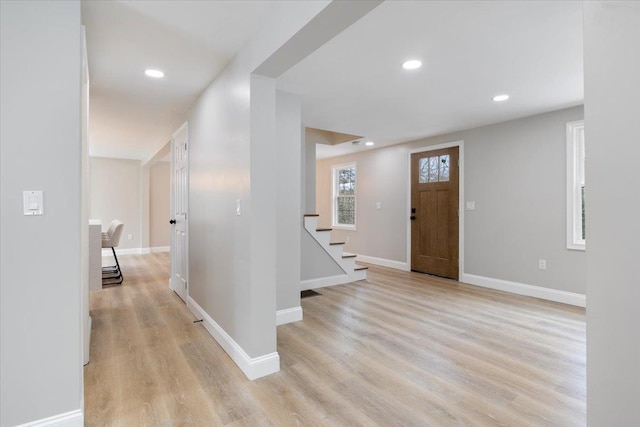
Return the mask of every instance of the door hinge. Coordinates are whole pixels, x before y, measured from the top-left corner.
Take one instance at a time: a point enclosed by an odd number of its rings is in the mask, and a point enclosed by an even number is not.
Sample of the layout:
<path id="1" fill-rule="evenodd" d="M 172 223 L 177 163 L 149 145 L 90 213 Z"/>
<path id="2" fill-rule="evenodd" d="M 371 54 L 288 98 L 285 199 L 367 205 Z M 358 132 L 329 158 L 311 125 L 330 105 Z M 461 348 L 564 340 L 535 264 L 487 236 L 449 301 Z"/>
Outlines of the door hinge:
<path id="1" fill-rule="evenodd" d="M 185 142 L 184 146 L 184 150 L 187 151 L 187 143 Z"/>
<path id="2" fill-rule="evenodd" d="M 184 288 L 187 289 L 187 283 L 185 280 L 184 284 Z"/>

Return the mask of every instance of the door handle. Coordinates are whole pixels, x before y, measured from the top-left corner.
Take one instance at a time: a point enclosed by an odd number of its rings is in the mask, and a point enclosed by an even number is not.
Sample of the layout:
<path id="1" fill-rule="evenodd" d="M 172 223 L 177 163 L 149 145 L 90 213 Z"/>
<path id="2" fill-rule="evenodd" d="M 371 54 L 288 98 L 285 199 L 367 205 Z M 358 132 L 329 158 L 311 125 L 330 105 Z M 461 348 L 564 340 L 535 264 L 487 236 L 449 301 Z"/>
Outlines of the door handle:
<path id="1" fill-rule="evenodd" d="M 171 225 L 176 224 L 176 220 L 175 219 L 171 219 L 169 222 Z"/>

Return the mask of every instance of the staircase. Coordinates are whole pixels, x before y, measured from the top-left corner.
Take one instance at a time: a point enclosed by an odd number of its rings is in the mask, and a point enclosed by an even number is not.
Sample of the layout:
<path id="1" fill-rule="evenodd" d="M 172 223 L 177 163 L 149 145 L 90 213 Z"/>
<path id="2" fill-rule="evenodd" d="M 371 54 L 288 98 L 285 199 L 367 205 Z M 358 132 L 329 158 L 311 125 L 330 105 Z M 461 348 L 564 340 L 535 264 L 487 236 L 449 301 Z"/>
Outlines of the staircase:
<path id="1" fill-rule="evenodd" d="M 331 257 L 349 277 L 352 282 L 366 279 L 366 271 L 367 267 L 355 264 L 355 259 L 356 255 L 350 254 L 344 254 L 344 246 L 345 242 L 330 242 L 332 228 L 318 228 L 318 214 L 304 214 L 304 226 L 306 230 Z"/>

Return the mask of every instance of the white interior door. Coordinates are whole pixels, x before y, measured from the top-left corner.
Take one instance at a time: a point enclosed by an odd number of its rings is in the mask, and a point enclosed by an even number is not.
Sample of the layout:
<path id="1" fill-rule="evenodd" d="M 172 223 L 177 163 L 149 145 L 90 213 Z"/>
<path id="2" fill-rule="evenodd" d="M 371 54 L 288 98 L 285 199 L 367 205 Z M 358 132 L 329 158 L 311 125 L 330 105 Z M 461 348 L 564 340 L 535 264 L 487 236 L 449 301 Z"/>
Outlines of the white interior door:
<path id="1" fill-rule="evenodd" d="M 170 250 L 171 256 L 171 273 L 170 286 L 186 303 L 188 295 L 188 177 L 188 126 L 186 122 L 174 135 L 172 139 L 172 177 L 171 200 L 171 215 L 170 220 L 172 233 Z"/>

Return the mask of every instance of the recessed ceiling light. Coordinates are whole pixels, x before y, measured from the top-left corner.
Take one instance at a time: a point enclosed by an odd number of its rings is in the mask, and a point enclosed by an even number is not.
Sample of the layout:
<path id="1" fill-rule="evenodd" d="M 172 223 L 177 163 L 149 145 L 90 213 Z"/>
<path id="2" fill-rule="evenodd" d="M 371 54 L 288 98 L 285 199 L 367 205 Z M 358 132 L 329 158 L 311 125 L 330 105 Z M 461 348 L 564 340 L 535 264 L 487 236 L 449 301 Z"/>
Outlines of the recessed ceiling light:
<path id="1" fill-rule="evenodd" d="M 409 70 L 417 69 L 421 67 L 422 63 L 420 60 L 407 60 L 409 61 L 405 61 L 402 65 L 403 68 Z"/>
<path id="2" fill-rule="evenodd" d="M 373 146 L 375 143 L 371 141 L 368 141 L 364 144 L 367 146 Z"/>
<path id="3" fill-rule="evenodd" d="M 499 102 L 508 100 L 509 99 L 509 95 L 505 94 L 501 94 L 493 97 L 493 101 Z"/>
<path id="4" fill-rule="evenodd" d="M 164 72 L 163 72 L 159 70 L 152 69 L 149 69 L 145 70 L 145 75 L 155 78 L 160 78 L 164 77 Z"/>

